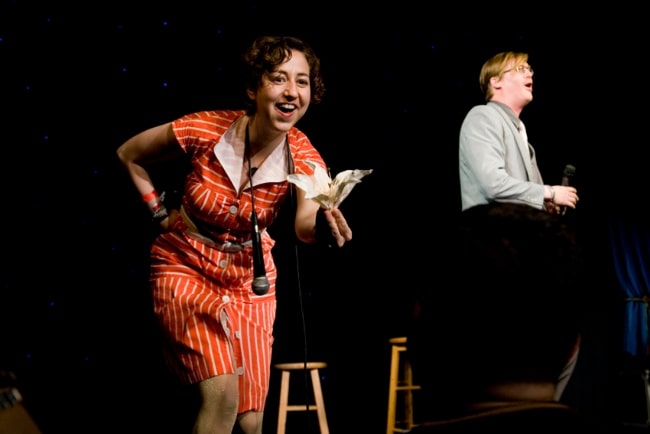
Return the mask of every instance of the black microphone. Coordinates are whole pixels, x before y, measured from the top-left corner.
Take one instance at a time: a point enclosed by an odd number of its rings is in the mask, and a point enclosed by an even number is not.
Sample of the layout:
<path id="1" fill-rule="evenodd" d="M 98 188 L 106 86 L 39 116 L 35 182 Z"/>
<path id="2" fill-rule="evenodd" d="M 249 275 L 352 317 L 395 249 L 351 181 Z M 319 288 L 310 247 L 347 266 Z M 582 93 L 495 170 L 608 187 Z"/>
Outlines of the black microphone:
<path id="1" fill-rule="evenodd" d="M 266 273 L 264 262 L 263 252 L 261 244 L 261 237 L 259 231 L 257 216 L 255 208 L 255 200 L 254 187 L 252 178 L 254 173 L 257 171 L 257 167 L 252 167 L 250 154 L 251 150 L 249 135 L 249 129 L 247 124 L 245 134 L 245 143 L 246 157 L 248 165 L 248 170 L 249 182 L 251 193 L 251 200 L 252 210 L 251 214 L 252 232 L 252 244 L 253 256 L 254 278 L 252 284 L 252 291 L 258 296 L 266 294 L 270 290 L 270 285 Z"/>
<path id="2" fill-rule="evenodd" d="M 563 186 L 567 186 L 571 185 L 571 181 L 574 175 L 575 175 L 576 167 L 570 164 L 567 164 L 564 169 L 561 184 Z"/>
<path id="3" fill-rule="evenodd" d="M 570 164 L 567 164 L 564 169 L 562 178 L 561 183 L 562 186 L 567 186 L 571 185 L 573 176 L 575 175 L 576 167 Z M 567 210 L 567 206 L 562 206 L 560 211 L 561 215 L 565 215 Z"/>
<path id="4" fill-rule="evenodd" d="M 267 293 L 270 287 L 264 264 L 263 250 L 261 244 L 261 237 L 259 231 L 257 216 L 255 209 L 255 203 L 254 190 L 252 180 L 252 176 L 258 168 L 250 167 L 250 159 L 249 162 L 249 178 L 251 189 L 251 203 L 252 205 L 251 220 L 253 232 L 252 237 L 253 260 L 254 272 L 254 278 L 252 284 L 252 289 L 255 294 L 259 296 Z"/>
<path id="5" fill-rule="evenodd" d="M 261 237 L 258 228 L 257 216 L 254 207 L 253 209 L 251 219 L 253 227 L 252 245 L 253 251 L 254 273 L 254 277 L 252 287 L 253 292 L 257 295 L 263 295 L 267 293 L 270 287 L 264 264 L 264 259 L 261 244 Z"/>

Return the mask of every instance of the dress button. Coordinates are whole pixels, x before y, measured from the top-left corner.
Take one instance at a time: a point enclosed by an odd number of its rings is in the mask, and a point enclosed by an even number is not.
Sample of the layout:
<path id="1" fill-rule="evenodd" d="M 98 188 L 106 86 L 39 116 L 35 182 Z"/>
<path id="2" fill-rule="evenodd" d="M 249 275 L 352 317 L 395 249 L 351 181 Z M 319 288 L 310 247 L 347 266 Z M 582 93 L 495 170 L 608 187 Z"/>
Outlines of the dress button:
<path id="1" fill-rule="evenodd" d="M 219 266 L 222 268 L 226 268 L 228 264 L 228 261 L 224 259 L 219 261 Z"/>
<path id="2" fill-rule="evenodd" d="M 222 297 L 222 301 L 226 303 L 230 301 L 230 297 L 227 295 L 225 295 Z"/>
<path id="3" fill-rule="evenodd" d="M 244 370 L 243 367 L 240 367 L 236 368 L 236 374 L 238 375 L 242 375 L 244 374 Z"/>
<path id="4" fill-rule="evenodd" d="M 232 214 L 236 214 L 238 210 L 238 207 L 235 205 L 231 205 L 229 209 L 229 212 Z"/>

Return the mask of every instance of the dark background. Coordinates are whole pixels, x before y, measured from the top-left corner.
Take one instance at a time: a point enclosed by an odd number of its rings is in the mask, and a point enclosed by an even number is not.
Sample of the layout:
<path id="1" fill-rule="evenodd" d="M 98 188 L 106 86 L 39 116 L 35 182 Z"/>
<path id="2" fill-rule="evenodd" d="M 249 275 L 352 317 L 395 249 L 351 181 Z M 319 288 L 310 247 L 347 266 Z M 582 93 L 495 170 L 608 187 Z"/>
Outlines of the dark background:
<path id="1" fill-rule="evenodd" d="M 587 255 L 593 298 L 587 301 L 591 320 L 579 366 L 565 399 L 604 424 L 617 423 L 621 402 L 638 404 L 642 397 L 618 392 L 625 357 L 621 346 L 622 297 L 612 271 L 608 226 L 613 219 L 646 220 L 645 129 L 644 106 L 645 71 L 636 49 L 648 35 L 636 22 L 642 14 L 635 10 L 591 10 L 589 21 L 580 14 L 554 13 L 533 28 L 529 12 L 510 18 L 486 4 L 476 20 L 462 19 L 460 8 L 449 4 L 444 13 L 402 2 L 382 10 L 287 3 L 243 2 L 227 7 L 188 2 L 167 5 L 132 2 L 95 2 L 88 6 L 2 0 L 0 12 L 0 93 L 2 112 L 2 259 L 0 311 L 0 368 L 15 373 L 28 408 L 45 433 L 114 431 L 189 432 L 194 413 L 192 397 L 178 387 L 163 366 L 147 288 L 148 248 L 155 234 L 144 206 L 117 163 L 115 149 L 138 131 L 196 110 L 240 107 L 244 91 L 237 73 L 239 56 L 255 37 L 265 34 L 290 34 L 307 39 L 321 57 L 327 94 L 298 124 L 324 156 L 334 174 L 346 169 L 374 169 L 341 206 L 354 232 L 354 240 L 342 250 L 327 251 L 294 245 L 284 213 L 272 231 L 278 241 L 275 253 L 280 273 L 274 358 L 278 361 L 323 360 L 330 363 L 322 378 L 331 432 L 379 432 L 385 429 L 389 354 L 388 338 L 405 332 L 414 289 L 453 290 L 465 270 L 445 270 L 444 247 L 460 207 L 457 170 L 457 134 L 466 111 L 483 101 L 477 83 L 481 65 L 490 55 L 503 50 L 525 50 L 535 71 L 535 98 L 522 115 L 546 182 L 559 184 L 565 164 L 575 164 L 581 206 L 570 216 L 578 222 Z M 275 431 L 279 374 L 274 372 L 265 420 L 265 432 Z M 173 190 L 181 182 L 171 166 L 157 171 L 159 190 Z"/>

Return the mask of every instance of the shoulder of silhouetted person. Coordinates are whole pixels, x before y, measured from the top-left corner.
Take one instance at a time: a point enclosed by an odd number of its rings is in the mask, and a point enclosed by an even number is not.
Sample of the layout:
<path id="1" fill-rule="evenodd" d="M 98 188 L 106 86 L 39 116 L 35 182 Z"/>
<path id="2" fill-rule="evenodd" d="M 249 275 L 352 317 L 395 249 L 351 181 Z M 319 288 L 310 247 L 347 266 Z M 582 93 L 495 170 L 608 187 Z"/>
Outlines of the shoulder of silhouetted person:
<path id="1" fill-rule="evenodd" d="M 417 297 L 417 310 L 408 339 L 410 356 L 415 380 L 420 384 L 428 406 L 422 411 L 431 423 L 431 430 L 418 432 L 457 432 L 487 424 L 502 433 L 501 423 L 505 427 L 519 425 L 525 433 L 532 426 L 563 428 L 583 423 L 581 418 L 571 409 L 552 402 L 538 401 L 531 407 L 508 406 L 506 411 L 480 415 L 468 410 L 478 404 L 491 404 L 494 398 L 486 399 L 486 391 L 500 385 L 519 384 L 554 384 L 574 351 L 581 332 L 585 284 L 581 284 L 582 257 L 574 226 L 563 218 L 523 204 L 496 202 L 467 209 L 459 217 L 454 244 L 446 246 L 447 276 L 439 276 L 446 284 L 423 290 Z M 531 404 L 523 400 L 509 403 Z"/>

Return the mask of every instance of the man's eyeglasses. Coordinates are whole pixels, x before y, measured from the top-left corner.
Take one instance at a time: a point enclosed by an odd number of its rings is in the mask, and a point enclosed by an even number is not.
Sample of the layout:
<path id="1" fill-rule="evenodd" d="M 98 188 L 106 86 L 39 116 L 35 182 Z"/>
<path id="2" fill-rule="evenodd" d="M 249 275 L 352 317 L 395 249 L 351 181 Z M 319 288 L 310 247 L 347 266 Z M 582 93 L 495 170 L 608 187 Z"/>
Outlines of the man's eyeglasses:
<path id="1" fill-rule="evenodd" d="M 528 65 L 524 65 L 522 64 L 507 70 L 502 71 L 505 73 L 512 71 L 523 73 L 528 70 L 533 76 L 534 72 L 534 71 L 532 67 Z"/>

